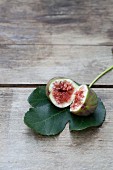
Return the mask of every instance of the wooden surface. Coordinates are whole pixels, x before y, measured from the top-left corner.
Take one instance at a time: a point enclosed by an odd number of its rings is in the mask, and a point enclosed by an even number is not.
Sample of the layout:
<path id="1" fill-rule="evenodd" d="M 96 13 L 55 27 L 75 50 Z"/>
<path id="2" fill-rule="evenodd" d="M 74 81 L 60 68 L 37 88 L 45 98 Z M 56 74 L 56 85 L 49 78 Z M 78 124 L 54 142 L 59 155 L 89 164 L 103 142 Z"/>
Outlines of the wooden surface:
<path id="1" fill-rule="evenodd" d="M 10 84 L 31 84 L 35 83 L 36 84 L 41 83 L 39 84 L 46 83 L 51 78 L 57 76 L 62 76 L 69 77 L 76 81 L 77 81 L 82 84 L 82 83 L 89 84 L 94 78 L 108 67 L 112 65 L 113 65 L 113 57 L 111 51 L 111 47 L 105 46 L 87 46 L 55 45 L 7 45 L 3 45 L 1 49 L 0 50 L 1 55 L 0 56 L 1 57 L 0 62 L 0 83 L 3 84 L 9 83 Z M 103 84 L 112 85 L 113 83 L 113 71 L 111 71 L 96 83 L 97 84 Z"/>
<path id="2" fill-rule="evenodd" d="M 23 122 L 24 113 L 28 110 L 29 106 L 27 102 L 27 98 L 37 84 L 46 84 L 49 79 L 55 76 L 64 76 L 69 77 L 82 84 L 88 84 L 100 73 L 113 64 L 113 56 L 112 52 L 113 46 L 113 0 L 89 0 L 85 1 L 79 0 L 0 0 L 0 170 L 64 170 L 113 170 L 113 101 L 113 71 L 110 72 L 97 82 L 94 90 L 95 90 L 104 103 L 107 111 L 106 119 L 103 125 L 99 128 L 91 129 L 80 132 L 70 133 L 67 125 L 65 130 L 60 135 L 53 137 L 46 137 L 39 135 L 33 133 Z"/>
<path id="3" fill-rule="evenodd" d="M 1 20 L 0 29 L 0 39 L 2 44 L 35 44 L 33 43 L 40 44 L 61 44 L 94 45 L 113 45 L 113 28 L 112 30 L 113 22 L 113 0 L 86 0 L 88 1 L 79 0 L 47 0 L 0 0 L 0 22 Z"/>
<path id="4" fill-rule="evenodd" d="M 58 170 L 63 169 L 76 170 L 74 169 L 81 170 L 95 170 L 99 169 L 106 170 L 109 166 L 109 169 L 113 170 L 113 163 L 112 159 L 113 153 L 113 109 L 112 103 L 113 95 L 113 89 L 96 89 L 98 96 L 101 97 L 106 107 L 107 113 L 106 120 L 101 128 L 91 129 L 81 132 L 70 133 L 67 126 L 65 130 L 59 135 L 54 137 L 46 137 L 39 135 L 34 134 L 32 131 L 23 124 L 23 119 L 24 113 L 28 108 L 29 106 L 27 102 L 27 98 L 33 89 L 15 88 L 0 88 L 0 104 L 1 108 L 0 117 L 1 132 L 0 137 L 0 149 L 1 147 L 0 156 L 0 169 L 3 170 L 9 169 L 7 170 L 41 170 L 45 169 L 49 170 L 58 169 Z"/>

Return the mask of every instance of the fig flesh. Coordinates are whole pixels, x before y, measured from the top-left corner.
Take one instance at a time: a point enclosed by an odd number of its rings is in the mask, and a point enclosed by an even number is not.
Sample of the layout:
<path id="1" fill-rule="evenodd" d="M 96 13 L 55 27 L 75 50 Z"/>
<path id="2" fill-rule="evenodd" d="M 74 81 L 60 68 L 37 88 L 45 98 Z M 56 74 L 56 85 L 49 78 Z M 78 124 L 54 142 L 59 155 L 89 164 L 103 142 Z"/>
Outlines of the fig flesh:
<path id="1" fill-rule="evenodd" d="M 87 116 L 94 112 L 96 108 L 98 103 L 98 99 L 96 93 L 90 88 L 86 85 L 81 85 L 75 93 L 75 97 L 71 105 L 70 106 L 70 112 L 72 112 L 77 115 L 82 116 Z"/>
<path id="2" fill-rule="evenodd" d="M 52 79 L 47 83 L 46 88 L 46 94 L 50 100 L 56 107 L 63 108 L 68 107 L 72 102 L 74 100 L 75 94 L 76 91 L 79 86 L 72 80 L 67 78 L 61 77 L 57 77 Z"/>

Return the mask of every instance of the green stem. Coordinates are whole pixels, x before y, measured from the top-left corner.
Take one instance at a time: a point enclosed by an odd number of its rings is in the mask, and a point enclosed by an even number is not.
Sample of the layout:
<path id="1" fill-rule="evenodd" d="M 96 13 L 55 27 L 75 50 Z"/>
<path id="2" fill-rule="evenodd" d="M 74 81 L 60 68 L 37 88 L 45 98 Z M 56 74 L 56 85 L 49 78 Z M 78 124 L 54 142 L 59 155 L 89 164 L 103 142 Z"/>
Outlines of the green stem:
<path id="1" fill-rule="evenodd" d="M 92 85 L 100 78 L 105 74 L 111 70 L 113 69 L 113 66 L 110 67 L 103 72 L 94 79 L 89 86 L 91 88 Z"/>

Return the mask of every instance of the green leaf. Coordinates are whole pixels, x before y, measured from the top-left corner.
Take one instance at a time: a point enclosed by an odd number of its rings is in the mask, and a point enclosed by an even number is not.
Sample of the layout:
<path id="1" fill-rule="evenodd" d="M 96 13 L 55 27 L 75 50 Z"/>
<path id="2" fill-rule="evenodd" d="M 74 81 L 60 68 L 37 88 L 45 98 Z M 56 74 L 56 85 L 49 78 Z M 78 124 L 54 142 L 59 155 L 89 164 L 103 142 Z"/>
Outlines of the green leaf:
<path id="1" fill-rule="evenodd" d="M 42 106 L 47 103 L 48 103 L 48 98 L 46 97 L 45 90 L 45 86 L 40 86 L 34 90 L 28 98 L 28 100 L 29 104 L 33 107 L 38 106 Z"/>
<path id="2" fill-rule="evenodd" d="M 60 133 L 64 129 L 66 124 L 69 122 L 69 125 L 70 131 L 77 130 L 82 130 L 90 127 L 99 126 L 102 124 L 105 118 L 106 113 L 105 108 L 101 100 L 99 98 L 98 101 L 98 106 L 94 113 L 92 115 L 85 117 L 82 116 L 82 117 L 74 115 L 75 114 L 70 113 L 69 108 L 69 107 L 64 109 L 58 108 L 53 105 L 46 96 L 45 90 L 45 86 L 40 86 L 42 87 L 39 87 L 32 92 L 28 99 L 28 101 L 31 105 L 34 108 L 30 108 L 28 112 L 25 115 L 24 120 L 25 124 L 36 132 L 41 134 L 44 135 L 55 135 Z"/>
<path id="3" fill-rule="evenodd" d="M 69 111 L 69 109 L 61 109 L 57 108 L 50 103 L 46 103 L 48 104 L 34 108 L 31 108 L 26 114 L 24 120 L 26 124 L 27 125 L 34 130 L 36 130 L 34 131 L 43 135 L 54 135 L 59 133 L 64 129 L 66 124 L 68 121 L 70 116 Z"/>

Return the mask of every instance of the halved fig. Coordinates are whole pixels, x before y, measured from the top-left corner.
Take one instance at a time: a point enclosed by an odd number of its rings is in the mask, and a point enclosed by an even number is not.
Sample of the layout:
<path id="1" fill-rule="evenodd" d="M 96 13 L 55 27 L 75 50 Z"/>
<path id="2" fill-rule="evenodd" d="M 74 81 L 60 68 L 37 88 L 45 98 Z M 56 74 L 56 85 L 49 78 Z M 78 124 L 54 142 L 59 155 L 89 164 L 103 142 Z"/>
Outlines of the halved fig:
<path id="1" fill-rule="evenodd" d="M 86 85 L 81 85 L 75 93 L 75 97 L 71 105 L 70 106 L 70 112 L 72 112 L 77 115 L 82 116 L 87 116 L 94 112 L 96 108 L 98 103 L 98 99 L 96 93 Z"/>
<path id="2" fill-rule="evenodd" d="M 79 86 L 72 80 L 67 78 L 61 77 L 56 77 L 52 79 L 47 83 L 46 88 L 46 94 L 54 105 L 60 108 L 64 108 L 70 105 L 74 99 L 75 95 L 75 93 L 77 89 Z"/>

